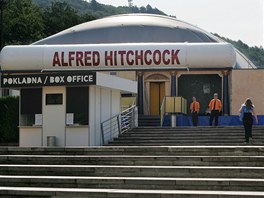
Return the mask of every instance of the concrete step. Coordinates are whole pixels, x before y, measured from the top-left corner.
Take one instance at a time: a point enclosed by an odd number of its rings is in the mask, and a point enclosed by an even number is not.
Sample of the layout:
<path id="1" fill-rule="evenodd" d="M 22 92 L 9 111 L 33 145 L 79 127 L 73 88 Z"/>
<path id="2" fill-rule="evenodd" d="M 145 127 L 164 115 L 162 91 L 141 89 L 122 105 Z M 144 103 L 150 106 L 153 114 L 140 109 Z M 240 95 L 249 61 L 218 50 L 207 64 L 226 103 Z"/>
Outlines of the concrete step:
<path id="1" fill-rule="evenodd" d="M 181 127 L 171 128 L 149 127 L 142 127 L 136 128 L 123 134 L 119 137 L 114 139 L 113 141 L 109 141 L 108 145 L 112 146 L 117 145 L 117 146 L 126 145 L 151 146 L 157 145 L 161 146 L 184 145 L 243 145 L 245 139 L 244 130 L 242 126 L 235 127 Z M 264 126 L 255 126 L 253 130 L 254 145 L 264 145 Z"/>
<path id="2" fill-rule="evenodd" d="M 228 145 L 237 144 L 244 144 L 244 140 L 240 139 L 235 140 L 229 139 L 223 139 L 219 140 L 211 139 L 193 139 L 189 140 L 171 139 L 143 139 L 145 138 L 139 139 L 134 139 L 130 138 L 132 139 L 114 139 L 114 141 L 110 141 L 109 143 L 114 144 L 122 143 L 124 145 L 146 145 L 146 146 L 150 144 L 147 143 L 151 143 L 150 145 L 161 145 L 159 144 L 166 146 L 166 145 L 171 143 L 175 145 L 180 144 L 180 145 L 189 144 L 191 145 L 196 144 L 210 144 L 221 145 L 230 144 Z M 253 145 L 263 145 L 263 141 L 256 139 Z"/>
<path id="3" fill-rule="evenodd" d="M 121 141 L 119 142 L 109 142 L 108 146 L 145 146 L 191 146 L 195 144 L 195 145 L 200 146 L 242 146 L 246 144 L 239 142 L 236 143 L 232 142 L 228 143 L 210 142 L 212 143 L 204 142 L 184 142 L 186 143 L 179 142 L 181 143 L 173 142 L 146 142 L 148 141 L 142 142 L 138 142 L 136 143 L 132 141 L 130 142 Z M 256 146 L 261 146 L 264 144 L 260 143 L 262 144 L 253 144 Z"/>
<path id="4" fill-rule="evenodd" d="M 126 155 L 103 155 L 95 156 L 81 155 L 77 156 L 55 155 L 51 156 L 41 155 L 0 155 L 0 164 L 28 164 L 35 165 L 33 164 L 54 165 L 117 165 L 131 165 L 161 166 L 225 166 L 255 166 L 259 167 L 264 166 L 264 156 L 148 156 Z"/>
<path id="5" fill-rule="evenodd" d="M 150 131 L 146 130 L 142 131 L 136 131 L 132 130 L 134 131 L 129 131 L 124 133 L 123 135 L 133 135 L 131 134 L 138 135 L 147 135 L 151 134 L 156 135 L 160 135 L 164 134 L 171 135 L 184 135 L 186 136 L 191 134 L 192 135 L 217 135 L 221 134 L 228 135 L 241 135 L 245 134 L 244 131 L 162 131 L 158 130 L 154 131 Z M 262 136 L 263 135 L 263 131 L 255 131 L 254 130 L 253 135 L 258 135 Z"/>
<path id="6" fill-rule="evenodd" d="M 241 191 L 262 191 L 264 184 L 264 179 L 245 179 L 223 178 L 168 178 L 146 177 L 81 177 L 59 176 L 14 176 L 0 175 L 0 186 L 15 187 L 37 187 L 41 188 L 45 187 L 52 188 L 93 188 L 116 189 L 133 189 L 166 190 L 218 190 Z"/>
<path id="7" fill-rule="evenodd" d="M 135 131 L 142 131 L 146 130 L 153 131 L 244 131 L 244 127 L 242 126 L 216 126 L 218 127 L 212 126 L 200 126 L 196 127 L 174 127 L 176 128 L 168 127 L 139 127 L 132 129 Z M 253 131 L 257 131 L 262 130 L 264 129 L 264 126 L 260 126 L 261 125 L 257 126 L 253 126 Z"/>
<path id="8" fill-rule="evenodd" d="M 165 156 L 203 156 L 264 156 L 264 145 L 258 146 L 250 145 L 236 146 L 232 145 L 226 146 L 221 146 L 217 145 L 213 146 L 196 146 L 190 145 L 188 146 L 115 146 L 93 147 L 78 147 L 74 148 L 55 147 L 0 147 L 0 155 L 45 155 L 49 156 L 56 155 L 94 155 L 136 155 L 141 156 L 139 155 L 158 156 L 156 155 Z"/>
<path id="9" fill-rule="evenodd" d="M 143 140 L 147 140 L 151 139 L 152 140 L 162 140 L 160 139 L 169 140 L 203 140 L 207 139 L 214 140 L 216 143 L 217 141 L 219 142 L 222 140 L 230 140 L 235 141 L 233 140 L 239 139 L 239 141 L 245 141 L 245 137 L 243 136 L 224 136 L 220 135 L 216 136 L 192 136 L 188 137 L 174 136 L 170 136 L 162 135 L 160 136 L 136 136 L 138 137 L 132 136 L 121 136 L 117 138 L 114 139 L 117 140 L 115 139 L 124 140 Z M 254 136 L 254 140 L 256 141 L 260 140 L 264 140 L 264 136 L 262 137 Z"/>
<path id="10" fill-rule="evenodd" d="M 0 164 L 0 175 L 15 175 L 56 176 L 77 176 L 118 177 L 176 177 L 211 178 L 255 178 L 264 179 L 264 167 L 247 167 L 225 166 L 131 166 L 89 165 L 4 165 Z"/>
<path id="11" fill-rule="evenodd" d="M 4 196 L 5 198 L 14 197 L 51 197 L 55 198 L 70 197 L 79 198 L 83 197 L 96 198 L 125 198 L 123 197 L 130 198 L 173 198 L 234 198 L 251 198 L 262 197 L 264 196 L 264 192 L 250 191 L 212 191 L 198 190 L 194 191 L 190 190 L 143 190 L 135 189 L 137 190 L 129 189 L 92 189 L 82 188 L 78 189 L 70 188 L 45 188 L 23 187 L 0 187 L 0 196 Z"/>

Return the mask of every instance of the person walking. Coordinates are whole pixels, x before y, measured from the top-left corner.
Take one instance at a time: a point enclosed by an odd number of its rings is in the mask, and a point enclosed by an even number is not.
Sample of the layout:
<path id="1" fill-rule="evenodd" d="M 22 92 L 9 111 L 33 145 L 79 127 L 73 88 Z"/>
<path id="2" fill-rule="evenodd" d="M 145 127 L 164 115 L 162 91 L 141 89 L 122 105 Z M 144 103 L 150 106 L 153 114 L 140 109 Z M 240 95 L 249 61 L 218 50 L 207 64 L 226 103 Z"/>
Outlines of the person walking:
<path id="1" fill-rule="evenodd" d="M 253 116 L 255 117 L 256 124 L 258 124 L 258 119 L 256 114 L 255 107 L 252 102 L 250 98 L 247 98 L 243 105 L 242 103 L 240 110 L 239 108 L 240 115 L 241 113 L 242 115 L 242 119 L 245 131 L 245 143 L 253 143 L 252 134 Z"/>
<path id="2" fill-rule="evenodd" d="M 215 119 L 215 126 L 218 126 L 218 120 L 222 106 L 221 100 L 218 99 L 218 94 L 216 93 L 214 93 L 214 99 L 211 100 L 209 104 L 210 115 L 210 119 L 209 123 L 211 127 L 214 119 Z"/>
<path id="3" fill-rule="evenodd" d="M 200 109 L 200 105 L 196 98 L 197 97 L 193 97 L 192 99 L 193 101 L 190 105 L 190 109 L 192 116 L 192 120 L 193 126 L 198 126 L 198 114 Z"/>

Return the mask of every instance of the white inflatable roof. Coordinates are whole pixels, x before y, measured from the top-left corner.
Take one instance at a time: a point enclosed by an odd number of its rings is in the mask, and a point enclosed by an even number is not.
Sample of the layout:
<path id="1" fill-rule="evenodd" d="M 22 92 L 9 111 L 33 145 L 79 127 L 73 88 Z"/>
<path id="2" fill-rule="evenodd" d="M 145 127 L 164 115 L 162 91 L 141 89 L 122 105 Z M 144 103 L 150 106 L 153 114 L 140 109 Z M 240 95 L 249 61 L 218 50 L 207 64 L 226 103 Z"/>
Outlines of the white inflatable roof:
<path id="1" fill-rule="evenodd" d="M 105 44 L 119 44 L 132 43 L 136 44 L 145 43 L 186 43 L 226 43 L 217 37 L 195 26 L 175 18 L 158 15 L 144 14 L 126 14 L 124 15 L 116 15 L 84 23 L 73 27 L 34 43 L 32 45 L 62 45 Z M 236 62 L 233 66 L 233 68 L 255 68 L 254 64 L 242 54 L 242 53 L 235 49 L 236 53 Z M 213 62 L 211 68 L 215 67 Z"/>

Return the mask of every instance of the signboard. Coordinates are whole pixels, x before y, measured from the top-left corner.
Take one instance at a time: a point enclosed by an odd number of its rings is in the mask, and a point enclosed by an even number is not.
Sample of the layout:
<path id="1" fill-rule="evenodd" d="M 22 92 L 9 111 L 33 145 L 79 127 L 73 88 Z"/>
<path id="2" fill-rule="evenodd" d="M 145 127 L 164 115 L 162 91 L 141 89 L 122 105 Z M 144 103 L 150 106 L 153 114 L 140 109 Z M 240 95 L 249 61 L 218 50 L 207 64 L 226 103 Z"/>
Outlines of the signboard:
<path id="1" fill-rule="evenodd" d="M 131 69 L 158 68 L 175 68 L 184 67 L 191 68 L 200 67 L 204 68 L 211 67 L 233 67 L 236 62 L 236 54 L 232 45 L 227 43 L 131 43 L 123 44 L 118 44 L 70 45 L 39 45 L 17 46 L 8 46 L 4 47 L 1 53 L 0 63 L 2 69 L 7 71 L 12 70 L 66 70 L 91 70 L 102 69 L 107 70 L 124 69 L 128 68 Z"/>
<path id="2" fill-rule="evenodd" d="M 10 75 L 2 75 L 1 78 L 1 87 L 3 88 L 24 87 L 32 87 L 53 86 L 60 86 L 65 85 L 72 86 L 93 85 L 97 84 L 96 83 L 96 73 L 94 72 L 78 72 L 80 73 L 73 72 L 75 73 L 71 73 L 49 74 L 34 74 L 26 75 L 28 74 Z"/>

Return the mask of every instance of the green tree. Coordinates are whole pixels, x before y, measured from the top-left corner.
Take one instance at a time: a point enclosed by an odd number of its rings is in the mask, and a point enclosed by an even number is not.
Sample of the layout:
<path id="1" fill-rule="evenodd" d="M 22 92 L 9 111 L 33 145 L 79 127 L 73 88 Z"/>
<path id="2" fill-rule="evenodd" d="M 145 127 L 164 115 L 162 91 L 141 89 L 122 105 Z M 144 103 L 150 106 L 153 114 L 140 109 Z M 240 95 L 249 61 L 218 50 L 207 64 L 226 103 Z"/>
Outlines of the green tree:
<path id="1" fill-rule="evenodd" d="M 98 6 L 98 4 L 96 0 L 91 0 L 90 4 L 91 2 L 91 7 L 95 12 L 97 10 Z"/>
<path id="2" fill-rule="evenodd" d="M 82 15 L 80 19 L 82 23 L 83 22 L 88 22 L 96 19 L 94 16 L 88 13 L 87 13 L 83 15 Z"/>
<path id="3" fill-rule="evenodd" d="M 44 25 L 42 13 L 41 9 L 37 5 L 33 4 L 31 0 L 10 0 L 5 10 L 4 15 L 4 32 L 5 44 L 29 44 L 37 40 L 41 39 L 44 35 L 43 30 L 44 32 Z"/>
<path id="4" fill-rule="evenodd" d="M 66 29 L 78 24 L 82 21 L 80 17 L 75 10 L 66 3 L 64 2 L 56 2 L 51 4 L 51 6 L 46 8 L 44 12 L 45 28 L 45 35 L 48 36 L 52 35 Z"/>

